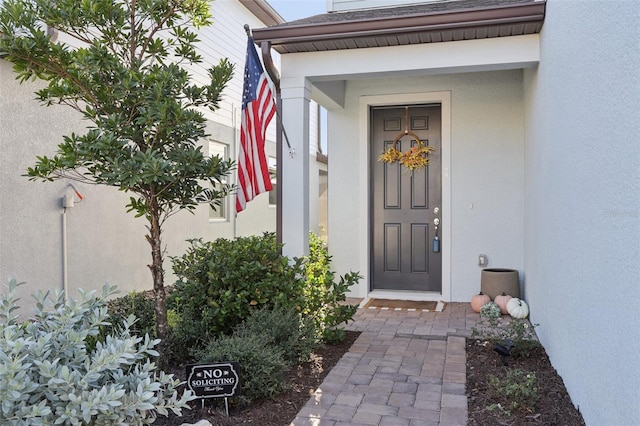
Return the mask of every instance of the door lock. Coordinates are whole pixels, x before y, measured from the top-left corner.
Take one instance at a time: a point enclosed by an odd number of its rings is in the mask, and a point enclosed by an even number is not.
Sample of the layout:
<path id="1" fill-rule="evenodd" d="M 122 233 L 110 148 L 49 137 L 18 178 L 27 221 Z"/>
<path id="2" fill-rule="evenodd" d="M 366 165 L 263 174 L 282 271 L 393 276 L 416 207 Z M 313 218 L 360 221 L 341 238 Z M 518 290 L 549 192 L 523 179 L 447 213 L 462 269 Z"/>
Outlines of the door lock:
<path id="1" fill-rule="evenodd" d="M 438 228 L 440 224 L 440 219 L 436 217 L 436 218 L 433 219 L 434 229 L 434 237 L 432 243 L 432 250 L 435 254 L 440 252 L 440 239 L 438 233 Z M 440 211 L 439 207 L 435 207 L 433 211 L 436 216 Z"/>

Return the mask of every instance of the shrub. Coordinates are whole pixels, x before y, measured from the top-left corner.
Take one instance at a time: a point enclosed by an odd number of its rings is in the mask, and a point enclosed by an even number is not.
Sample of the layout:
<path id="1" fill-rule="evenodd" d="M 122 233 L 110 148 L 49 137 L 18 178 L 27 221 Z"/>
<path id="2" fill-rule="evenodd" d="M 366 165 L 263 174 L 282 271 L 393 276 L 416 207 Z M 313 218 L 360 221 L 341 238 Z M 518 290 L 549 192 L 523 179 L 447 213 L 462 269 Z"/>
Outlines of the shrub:
<path id="1" fill-rule="evenodd" d="M 288 364 L 293 365 L 302 362 L 308 361 L 313 350 L 317 346 L 314 324 L 310 317 L 305 317 L 290 309 L 278 308 L 272 309 L 263 308 L 253 311 L 247 320 L 235 328 L 234 334 L 264 334 L 269 345 L 281 349 L 285 360 Z"/>
<path id="2" fill-rule="evenodd" d="M 328 343 L 338 342 L 344 340 L 344 330 L 337 328 L 340 324 L 345 323 L 352 319 L 357 310 L 357 306 L 345 304 L 346 294 L 350 286 L 357 283 L 361 278 L 360 274 L 352 272 L 340 277 L 336 284 L 335 280 L 335 273 L 330 270 L 331 257 L 319 237 L 313 233 L 309 234 L 309 255 L 303 263 L 305 276 L 304 293 L 305 300 L 303 314 L 311 316 L 314 321 L 316 329 L 324 341 Z"/>
<path id="3" fill-rule="evenodd" d="M 131 335 L 130 329 L 135 320 L 132 316 L 124 321 L 120 330 L 113 335 L 106 335 L 104 342 L 97 342 L 94 350 L 87 350 L 86 339 L 98 335 L 100 326 L 106 324 L 107 317 L 106 299 L 115 289 L 105 285 L 101 296 L 96 297 L 94 292 L 81 292 L 81 300 L 65 302 L 63 292 L 50 297 L 49 292 L 36 294 L 36 311 L 33 319 L 21 324 L 13 313 L 18 308 L 15 293 L 18 283 L 12 279 L 8 285 L 8 293 L 0 298 L 0 398 L 1 402 L 0 423 L 10 425 L 79 424 L 118 424 L 139 425 L 152 423 L 158 414 L 167 415 L 169 408 L 178 415 L 192 397 L 187 390 L 179 400 L 176 388 L 180 383 L 171 376 L 158 371 L 149 358 L 159 354 L 153 349 L 160 341 Z M 47 304 L 51 304 L 50 311 L 44 311 Z"/>
<path id="4" fill-rule="evenodd" d="M 241 369 L 240 375 L 241 395 L 233 400 L 242 405 L 247 405 L 258 399 L 272 397 L 282 392 L 286 387 L 284 373 L 288 367 L 282 349 L 271 344 L 269 336 L 265 333 L 240 328 L 237 333 L 230 336 L 223 335 L 209 343 L 205 349 L 196 352 L 196 358 L 201 362 L 239 362 Z"/>
<path id="5" fill-rule="evenodd" d="M 279 254 L 279 247 L 273 233 L 266 233 L 261 236 L 244 237 L 233 240 L 219 239 L 213 242 L 203 242 L 199 240 L 191 240 L 191 246 L 182 257 L 172 258 L 174 271 L 178 278 L 174 290 L 168 298 L 168 307 L 173 311 L 172 316 L 175 320 L 173 335 L 174 351 L 182 351 L 186 348 L 201 348 L 212 339 L 222 334 L 228 334 L 257 308 L 278 306 L 302 310 L 303 300 L 302 289 L 303 285 L 301 260 L 297 260 L 291 265 L 288 258 Z"/>
<path id="6" fill-rule="evenodd" d="M 88 336 L 86 343 L 89 350 L 95 349 L 97 341 L 104 343 L 107 335 L 112 335 L 117 328 L 132 315 L 136 317 L 136 321 L 130 325 L 129 332 L 133 335 L 143 337 L 148 334 L 153 340 L 157 334 L 156 327 L 155 300 L 146 292 L 132 292 L 124 296 L 106 301 L 108 313 L 107 323 L 99 327 L 99 333 L 94 336 Z"/>
<path id="7" fill-rule="evenodd" d="M 156 324 L 155 301 L 154 297 L 146 292 L 132 292 L 124 296 L 107 301 L 107 305 L 109 317 L 112 324 L 119 324 L 131 315 L 135 315 L 137 319 L 136 323 L 132 325 L 131 330 L 132 334 L 143 336 L 147 334 L 152 338 L 156 338 Z"/>
<path id="8" fill-rule="evenodd" d="M 310 253 L 308 257 L 292 261 L 279 254 L 280 249 L 273 233 L 266 233 L 260 236 L 238 238 L 232 241 L 224 239 L 204 243 L 200 240 L 191 240 L 191 246 L 182 257 L 172 258 L 174 271 L 179 278 L 168 300 L 173 336 L 173 349 L 176 356 L 184 359 L 189 348 L 199 349 L 212 339 L 222 334 L 230 334 L 231 330 L 250 316 L 251 312 L 261 307 L 265 307 L 271 310 L 277 307 L 287 310 L 294 310 L 306 317 L 312 318 L 318 338 L 330 343 L 344 339 L 344 331 L 338 327 L 352 318 L 358 307 L 345 304 L 347 290 L 361 278 L 358 273 L 352 272 L 340 277 L 335 283 L 335 273 L 330 270 L 330 257 L 320 239 L 314 234 L 310 234 Z"/>

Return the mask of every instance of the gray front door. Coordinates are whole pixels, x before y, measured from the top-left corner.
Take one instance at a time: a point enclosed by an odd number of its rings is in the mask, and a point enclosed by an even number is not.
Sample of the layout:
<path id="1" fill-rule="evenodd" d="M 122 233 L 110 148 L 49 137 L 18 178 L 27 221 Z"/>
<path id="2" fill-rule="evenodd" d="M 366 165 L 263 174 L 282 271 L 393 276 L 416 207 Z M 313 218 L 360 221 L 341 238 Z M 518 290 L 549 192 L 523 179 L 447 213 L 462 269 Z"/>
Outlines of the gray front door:
<path id="1" fill-rule="evenodd" d="M 434 251 L 433 242 L 435 235 L 434 219 L 441 220 L 441 105 L 422 106 L 373 108 L 371 112 L 371 192 L 372 290 L 401 290 L 441 292 L 441 252 Z M 412 172 L 395 162 L 391 164 L 379 162 L 378 157 L 383 151 L 391 146 L 395 138 L 409 132 L 397 141 L 397 148 L 404 153 L 417 143 L 411 133 L 427 145 L 435 148 L 429 166 Z M 440 244 L 442 247 L 442 237 L 439 231 Z"/>

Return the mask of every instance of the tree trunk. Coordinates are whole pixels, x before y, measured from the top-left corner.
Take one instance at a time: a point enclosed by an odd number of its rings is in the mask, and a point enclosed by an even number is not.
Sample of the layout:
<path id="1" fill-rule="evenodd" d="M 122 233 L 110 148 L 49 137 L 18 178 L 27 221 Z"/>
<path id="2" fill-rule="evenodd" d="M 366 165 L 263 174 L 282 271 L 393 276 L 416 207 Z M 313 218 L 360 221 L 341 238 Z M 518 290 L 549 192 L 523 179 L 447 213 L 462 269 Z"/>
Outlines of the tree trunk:
<path id="1" fill-rule="evenodd" d="M 147 239 L 151 246 L 152 256 L 152 263 L 149 267 L 153 278 L 153 286 L 155 297 L 155 303 L 157 338 L 162 340 L 157 348 L 159 353 L 158 365 L 161 370 L 166 370 L 168 365 L 169 345 L 169 330 L 167 318 L 166 291 L 165 293 L 164 281 L 163 258 L 161 244 L 160 210 L 156 197 L 151 196 L 149 202 L 149 212 L 150 232 Z"/>

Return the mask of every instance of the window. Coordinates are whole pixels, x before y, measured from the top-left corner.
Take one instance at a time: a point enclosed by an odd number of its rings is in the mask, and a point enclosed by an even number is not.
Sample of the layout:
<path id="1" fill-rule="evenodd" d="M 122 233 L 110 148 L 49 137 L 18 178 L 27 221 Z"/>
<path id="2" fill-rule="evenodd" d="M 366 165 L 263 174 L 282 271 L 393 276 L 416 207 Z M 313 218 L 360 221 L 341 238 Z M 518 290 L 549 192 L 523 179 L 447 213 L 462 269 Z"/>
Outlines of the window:
<path id="1" fill-rule="evenodd" d="M 276 158 L 272 157 L 268 157 L 268 163 L 269 171 L 273 188 L 269 193 L 269 207 L 277 207 L 277 184 L 276 175 L 277 165 Z"/>
<path id="2" fill-rule="evenodd" d="M 221 200 L 221 205 L 216 207 L 216 209 L 210 206 L 209 209 L 209 220 L 225 220 L 228 216 L 228 196 Z M 213 141 L 209 141 L 208 149 L 208 153 L 209 157 L 218 156 L 224 159 L 228 159 L 228 146 L 222 143 Z"/>
<path id="3" fill-rule="evenodd" d="M 319 172 L 319 189 L 318 212 L 318 217 L 319 221 L 318 228 L 318 235 L 325 245 L 328 244 L 328 175 L 327 171 L 320 169 Z"/>

